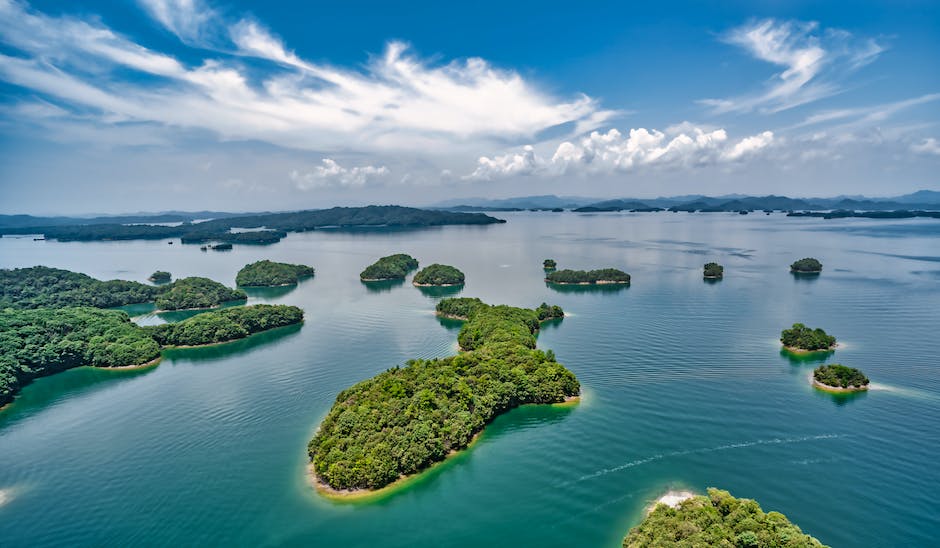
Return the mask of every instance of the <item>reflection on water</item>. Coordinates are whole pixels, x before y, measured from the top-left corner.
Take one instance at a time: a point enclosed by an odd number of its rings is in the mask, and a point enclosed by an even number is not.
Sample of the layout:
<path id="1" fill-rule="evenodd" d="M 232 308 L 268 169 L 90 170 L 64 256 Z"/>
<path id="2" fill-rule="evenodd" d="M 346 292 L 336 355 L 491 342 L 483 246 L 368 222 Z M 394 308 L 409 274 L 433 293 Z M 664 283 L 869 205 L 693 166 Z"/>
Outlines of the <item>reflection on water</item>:
<path id="1" fill-rule="evenodd" d="M 295 335 L 301 331 L 303 324 L 296 324 L 273 329 L 252 335 L 248 337 L 234 341 L 208 346 L 189 348 L 173 348 L 164 350 L 163 354 L 166 359 L 195 361 L 214 360 L 237 355 L 267 344 Z"/>
<path id="2" fill-rule="evenodd" d="M 806 353 L 795 353 L 781 347 L 780 356 L 785 358 L 793 365 L 811 365 L 815 366 L 824 363 L 829 360 L 835 352 L 835 350 L 810 352 Z"/>
<path id="3" fill-rule="evenodd" d="M 455 296 L 461 292 L 464 288 L 463 284 L 458 286 L 416 286 L 423 295 L 434 298 L 449 297 Z"/>
<path id="4" fill-rule="evenodd" d="M 406 282 L 403 278 L 401 279 L 397 279 L 374 281 L 364 281 L 360 280 L 361 284 L 366 287 L 369 292 L 378 293 L 388 292 L 395 288 L 400 287 Z"/>
<path id="5" fill-rule="evenodd" d="M 245 291 L 249 298 L 260 299 L 277 299 L 285 296 L 297 289 L 298 284 L 292 284 L 292 285 L 269 287 L 251 287 L 239 286 L 239 288 Z"/>
<path id="6" fill-rule="evenodd" d="M 869 391 L 847 392 L 843 393 L 829 392 L 819 389 L 814 388 L 813 392 L 817 398 L 829 399 L 837 406 L 842 406 L 859 401 L 867 397 Z"/>
<path id="7" fill-rule="evenodd" d="M 545 286 L 550 289 L 557 292 L 570 294 L 587 293 L 616 293 L 628 289 L 631 284 L 588 284 L 584 285 L 564 284 L 556 284 L 545 282 Z"/>

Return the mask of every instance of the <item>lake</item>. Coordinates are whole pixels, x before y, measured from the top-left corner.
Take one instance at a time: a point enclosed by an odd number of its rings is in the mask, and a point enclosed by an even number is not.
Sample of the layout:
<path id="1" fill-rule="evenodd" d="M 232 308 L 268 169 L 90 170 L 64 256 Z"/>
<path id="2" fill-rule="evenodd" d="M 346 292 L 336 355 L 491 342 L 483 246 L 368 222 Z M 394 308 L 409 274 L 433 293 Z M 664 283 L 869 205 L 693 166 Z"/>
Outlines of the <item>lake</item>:
<path id="1" fill-rule="evenodd" d="M 232 285 L 239 267 L 260 259 L 310 264 L 317 275 L 294 288 L 251 290 L 249 303 L 285 303 L 305 309 L 305 324 L 217 347 L 168 351 L 159 366 L 138 372 L 79 368 L 33 382 L 0 416 L 0 538 L 4 546 L 197 545 L 266 546 L 616 546 L 652 500 L 674 487 L 702 492 L 712 485 L 758 501 L 766 511 L 777 510 L 826 544 L 841 547 L 937 545 L 940 534 L 940 466 L 940 223 L 934 220 L 794 219 L 779 214 L 592 214 L 519 212 L 493 214 L 510 221 L 503 225 L 415 230 L 293 233 L 276 245 L 215 252 L 164 241 L 69 243 L 0 238 L 0 268 L 49 265 L 101 277 L 144 281 L 154 270 L 204 276 Z M 408 252 L 423 264 L 449 263 L 466 272 L 467 285 L 451 294 L 480 297 L 487 303 L 534 307 L 544 301 L 563 306 L 569 317 L 542 330 L 538 341 L 579 377 L 585 396 L 576 408 L 526 406 L 498 417 L 472 448 L 390 496 L 368 503 L 336 503 L 320 497 L 305 483 L 306 445 L 340 390 L 409 359 L 455 354 L 459 323 L 440 320 L 432 313 L 441 292 L 419 290 L 409 283 L 366 286 L 357 273 L 380 256 Z M 560 268 L 621 268 L 633 276 L 630 288 L 547 288 L 541 264 L 544 258 L 557 259 Z M 843 344 L 832 356 L 795 359 L 780 352 L 779 333 L 796 321 L 825 329 Z M 810 387 L 811 370 L 823 362 L 861 368 L 872 380 L 871 391 L 852 396 L 826 394 Z M 809 255 L 824 262 L 821 276 L 797 278 L 788 272 L 790 262 Z M 702 265 L 712 260 L 725 265 L 725 279 L 710 284 L 702 279 Z M 140 323 L 175 321 L 138 309 Z"/>

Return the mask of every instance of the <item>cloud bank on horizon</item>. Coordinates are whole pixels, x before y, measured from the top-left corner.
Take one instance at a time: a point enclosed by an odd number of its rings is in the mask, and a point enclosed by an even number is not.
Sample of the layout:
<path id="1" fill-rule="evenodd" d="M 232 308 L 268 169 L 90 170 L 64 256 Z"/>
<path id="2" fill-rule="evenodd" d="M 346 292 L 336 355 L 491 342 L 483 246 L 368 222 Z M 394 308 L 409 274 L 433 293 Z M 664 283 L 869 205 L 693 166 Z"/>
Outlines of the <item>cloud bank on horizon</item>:
<path id="1" fill-rule="evenodd" d="M 139 0 L 139 12 L 178 43 L 171 47 L 160 39 L 143 40 L 106 23 L 106 14 L 44 12 L 18 0 L 0 0 L 0 80 L 13 90 L 1 104 L 5 149 L 19 133 L 29 136 L 38 158 L 56 152 L 78 157 L 90 146 L 98 157 L 116 163 L 153 160 L 150 172 L 162 164 L 182 164 L 164 176 L 178 175 L 186 162 L 199 162 L 202 168 L 187 170 L 173 192 L 183 195 L 211 188 L 235 188 L 258 193 L 320 193 L 328 199 L 396 196 L 413 186 L 467 192 L 487 183 L 516 184 L 517 194 L 529 192 L 525 184 L 567 185 L 576 180 L 583 193 L 628 195 L 631 175 L 666 180 L 704 176 L 742 179 L 773 166 L 782 174 L 867 153 L 867 149 L 889 150 L 896 163 L 916 163 L 915 174 L 938 167 L 937 91 L 880 101 L 832 106 L 839 96 L 867 84 L 856 77 L 872 67 L 889 48 L 889 40 L 798 20 L 749 18 L 713 37 L 725 63 L 749 63 L 763 78 L 728 87 L 734 92 L 718 98 L 695 98 L 682 105 L 682 118 L 662 120 L 653 127 L 625 123 L 645 115 L 631 104 L 612 105 L 577 88 L 561 91 L 527 70 L 504 68 L 483 58 L 420 57 L 405 41 L 389 39 L 384 50 L 353 66 L 305 59 L 255 16 L 201 0 Z M 62 175 L 39 162 L 17 166 L 16 181 L 4 180 L 0 192 L 18 199 L 22 178 L 50 179 Z M 126 176 L 130 162 L 124 168 L 96 172 L 99 188 Z M 245 147 L 275 151 L 267 161 L 243 153 Z M 591 189 L 590 180 L 608 181 L 605 188 Z"/>

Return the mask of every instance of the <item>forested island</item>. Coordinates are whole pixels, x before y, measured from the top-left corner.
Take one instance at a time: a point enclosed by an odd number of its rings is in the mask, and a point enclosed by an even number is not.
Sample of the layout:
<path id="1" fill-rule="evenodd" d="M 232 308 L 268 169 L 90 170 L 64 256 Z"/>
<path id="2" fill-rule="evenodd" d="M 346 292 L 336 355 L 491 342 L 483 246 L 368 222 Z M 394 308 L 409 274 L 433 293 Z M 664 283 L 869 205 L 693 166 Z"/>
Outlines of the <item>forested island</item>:
<path id="1" fill-rule="evenodd" d="M 680 502 L 675 508 L 665 504 L 658 504 L 640 524 L 629 531 L 622 543 L 624 548 L 699 547 L 728 547 L 823 548 L 823 544 L 815 538 L 806 534 L 782 514 L 774 511 L 765 513 L 755 500 L 734 498 L 728 491 L 709 488 L 706 496 L 696 496 Z"/>
<path id="2" fill-rule="evenodd" d="M 395 254 L 388 256 L 382 257 L 374 263 L 365 268 L 360 274 L 360 279 L 365 282 L 404 279 L 409 272 L 418 268 L 419 262 L 408 254 Z"/>
<path id="3" fill-rule="evenodd" d="M 603 269 L 586 271 L 565 269 L 551 272 L 546 275 L 545 281 L 549 283 L 558 284 L 586 285 L 597 284 L 630 284 L 630 275 L 620 270 L 612 268 Z"/>
<path id="4" fill-rule="evenodd" d="M 554 270 L 557 268 L 557 264 L 555 260 L 551 259 L 545 259 L 543 262 L 543 269 L 546 270 Z"/>
<path id="5" fill-rule="evenodd" d="M 478 433 L 496 416 L 525 403 L 559 403 L 579 395 L 580 386 L 573 373 L 557 362 L 552 352 L 537 350 L 535 334 L 539 327 L 539 313 L 533 310 L 504 306 L 489 306 L 476 299 L 443 299 L 437 306 L 438 314 L 467 318 L 458 336 L 459 345 L 467 351 L 448 358 L 410 361 L 403 367 L 395 367 L 341 392 L 308 447 L 313 478 L 319 491 L 335 496 L 351 495 L 381 488 L 443 460 L 451 453 L 467 447 Z M 545 308 L 555 314 L 555 306 Z"/>
<path id="6" fill-rule="evenodd" d="M 305 265 L 274 262 L 269 260 L 262 260 L 247 265 L 239 270 L 236 276 L 236 285 L 247 287 L 266 287 L 296 285 L 302 278 L 314 276 L 316 269 Z"/>
<path id="7" fill-rule="evenodd" d="M 703 274 L 704 278 L 709 279 L 719 279 L 723 278 L 723 267 L 717 263 L 713 262 L 705 263 L 703 270 Z"/>
<path id="8" fill-rule="evenodd" d="M 159 284 L 163 284 L 171 282 L 171 273 L 164 271 L 156 271 L 147 279 L 150 281 Z"/>
<path id="9" fill-rule="evenodd" d="M 199 277 L 187 277 L 166 286 L 168 289 L 159 295 L 154 302 L 158 310 L 178 310 L 208 308 L 216 307 L 225 302 L 248 299 L 244 291 L 229 288 L 222 284 L 207 278 Z"/>
<path id="10" fill-rule="evenodd" d="M 296 306 L 258 304 L 258 305 L 234 307 L 205 312 L 179 322 L 144 327 L 145 332 L 162 346 L 200 346 L 237 340 L 262 331 L 299 323 L 303 321 L 303 311 Z"/>
<path id="11" fill-rule="evenodd" d="M 169 289 L 168 285 L 154 286 L 137 282 L 121 280 L 100 281 L 87 275 L 66 270 L 41 266 L 13 269 L 0 269 L 0 308 L 38 308 L 43 307 L 56 308 L 74 306 L 91 306 L 101 308 L 107 308 L 154 301 L 160 295 Z"/>
<path id="12" fill-rule="evenodd" d="M 821 366 L 815 369 L 813 376 L 813 385 L 818 388 L 826 391 L 837 392 L 855 392 L 868 390 L 870 381 L 860 370 L 839 364 L 831 364 Z"/>
<path id="13" fill-rule="evenodd" d="M 836 338 L 827 334 L 823 329 L 819 328 L 813 329 L 808 327 L 801 323 L 794 323 L 792 327 L 781 332 L 781 341 L 786 349 L 792 352 L 797 352 L 830 351 L 835 349 L 836 345 Z"/>
<path id="14" fill-rule="evenodd" d="M 823 267 L 821 263 L 816 258 L 803 258 L 792 263 L 790 267 L 791 272 L 798 274 L 817 274 L 821 272 Z"/>
<path id="15" fill-rule="evenodd" d="M 465 284 L 465 278 L 464 273 L 452 266 L 439 264 L 431 264 L 420 271 L 413 277 L 413 285 L 418 286 L 453 286 Z"/>

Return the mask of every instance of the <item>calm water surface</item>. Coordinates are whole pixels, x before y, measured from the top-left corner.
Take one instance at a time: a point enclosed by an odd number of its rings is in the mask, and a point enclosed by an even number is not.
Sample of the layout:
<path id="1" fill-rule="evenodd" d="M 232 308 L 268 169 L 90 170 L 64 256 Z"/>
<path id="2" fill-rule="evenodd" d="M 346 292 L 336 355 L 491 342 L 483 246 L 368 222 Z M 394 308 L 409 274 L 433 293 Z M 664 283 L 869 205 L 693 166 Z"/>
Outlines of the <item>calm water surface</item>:
<path id="1" fill-rule="evenodd" d="M 668 489 L 720 487 L 786 514 L 807 532 L 836 547 L 940 546 L 940 467 L 940 222 L 791 219 L 776 215 L 512 213 L 505 225 L 385 233 L 321 231 L 292 235 L 272 247 L 237 246 L 233 252 L 201 252 L 198 247 L 162 242 L 82 243 L 33 242 L 31 238 L 0 238 L 0 267 L 49 265 L 96 276 L 144 281 L 153 270 L 210 277 L 231 284 L 242 265 L 262 258 L 313 265 L 318 275 L 295 288 L 253 291 L 249 301 L 300 305 L 306 312 L 306 324 L 219 347 L 171 351 L 155 369 L 125 372 L 81 368 L 32 383 L 0 417 L 0 544 L 7 546 L 193 545 L 274 546 L 616 546 L 650 501 Z M 338 504 L 322 499 L 305 484 L 306 443 L 341 389 L 409 359 L 454 354 L 458 324 L 439 321 L 432 313 L 439 296 L 404 284 L 369 287 L 359 282 L 358 271 L 381 255 L 409 252 L 425 265 L 438 261 L 462 268 L 469 282 L 459 294 L 529 308 L 545 301 L 563 306 L 570 316 L 540 333 L 538 346 L 551 349 L 583 382 L 585 400 L 573 410 L 528 406 L 497 418 L 474 447 L 393 496 L 367 504 Z M 826 358 L 794 360 L 780 353 L 779 330 L 797 321 L 823 327 L 845 344 L 828 360 L 860 368 L 874 381 L 870 393 L 838 398 L 810 388 L 810 370 Z M 554 257 L 562 268 L 620 267 L 633 275 L 631 288 L 555 291 L 542 282 L 541 260 Z M 796 279 L 787 272 L 790 261 L 814 255 L 826 266 L 818 278 Z M 714 259 L 726 266 L 724 281 L 704 283 L 701 265 Z M 179 320 L 134 309 L 142 323 Z"/>

